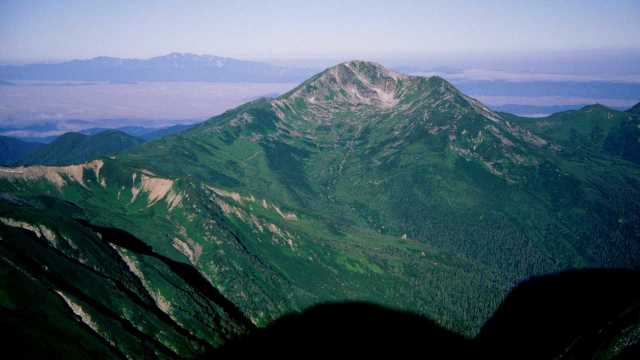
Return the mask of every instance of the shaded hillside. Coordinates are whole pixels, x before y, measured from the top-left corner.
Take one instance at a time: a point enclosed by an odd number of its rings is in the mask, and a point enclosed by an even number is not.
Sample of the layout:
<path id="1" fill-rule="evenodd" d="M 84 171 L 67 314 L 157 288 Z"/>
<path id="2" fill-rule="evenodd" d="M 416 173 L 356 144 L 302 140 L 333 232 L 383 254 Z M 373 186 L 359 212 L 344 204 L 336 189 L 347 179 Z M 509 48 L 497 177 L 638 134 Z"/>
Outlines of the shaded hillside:
<path id="1" fill-rule="evenodd" d="M 509 294 L 492 317 L 483 327 L 476 340 L 493 358 L 546 359 L 560 358 L 565 359 L 610 359 L 628 356 L 632 353 L 640 355 L 640 288 L 634 285 L 640 283 L 640 273 L 620 270 L 591 269 L 591 270 L 574 271 L 529 279 L 521 284 Z"/>
<path id="2" fill-rule="evenodd" d="M 144 142 L 142 140 L 117 130 L 106 130 L 93 135 L 86 135 L 78 133 L 67 133 L 57 138 L 52 142 L 41 147 L 25 156 L 20 162 L 22 165 L 60 165 L 77 164 L 99 158 L 105 156 L 109 156 L 136 146 Z"/>
<path id="3" fill-rule="evenodd" d="M 627 110 L 627 112 L 636 115 L 640 115 L 640 103 L 638 103 L 631 108 Z"/>
<path id="4" fill-rule="evenodd" d="M 174 261 L 155 253 L 152 248 L 120 230 L 93 226 L 76 218 L 83 218 L 83 211 L 71 204 L 47 197 L 24 199 L 3 195 L 0 204 L 0 306 L 3 315 L 0 322 L 3 329 L 12 329 L 9 344 L 21 354 L 40 357 L 55 354 L 70 358 L 85 358 L 89 356 L 111 358 L 152 356 L 162 358 L 189 357 L 209 350 L 253 327 L 246 318 L 190 265 Z M 53 210 L 47 215 L 42 209 Z"/>
<path id="5" fill-rule="evenodd" d="M 45 144 L 34 142 L 29 142 L 9 137 L 0 136 L 0 164 L 5 166 L 14 164 L 19 162 L 28 155 L 43 146 Z"/>

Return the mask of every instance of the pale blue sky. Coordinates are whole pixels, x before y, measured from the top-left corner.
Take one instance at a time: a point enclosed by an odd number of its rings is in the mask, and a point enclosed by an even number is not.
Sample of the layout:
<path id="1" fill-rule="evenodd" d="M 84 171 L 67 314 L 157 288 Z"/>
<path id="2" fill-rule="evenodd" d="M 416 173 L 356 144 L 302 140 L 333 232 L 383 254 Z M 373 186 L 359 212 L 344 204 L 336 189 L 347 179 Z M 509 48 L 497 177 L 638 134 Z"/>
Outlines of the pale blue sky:
<path id="1" fill-rule="evenodd" d="M 0 0 L 0 60 L 16 62 L 86 58 L 102 55 L 124 57 L 150 57 L 178 51 L 253 59 L 372 58 L 403 58 L 473 53 L 478 54 L 506 54 L 519 52 L 566 51 L 589 49 L 640 49 L 640 0 L 601 1 L 583 0 L 559 1 L 351 1 L 347 0 L 303 1 L 171 1 L 165 0 L 143 1 L 116 1 L 64 0 L 56 1 Z"/>

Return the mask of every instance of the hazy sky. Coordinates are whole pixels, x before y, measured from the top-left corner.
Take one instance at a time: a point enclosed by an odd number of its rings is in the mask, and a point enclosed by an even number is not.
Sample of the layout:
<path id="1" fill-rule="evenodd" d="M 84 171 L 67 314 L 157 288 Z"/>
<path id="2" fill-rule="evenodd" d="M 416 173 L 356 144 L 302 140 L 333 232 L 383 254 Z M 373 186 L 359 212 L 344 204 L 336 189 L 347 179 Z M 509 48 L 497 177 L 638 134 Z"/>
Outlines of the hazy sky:
<path id="1" fill-rule="evenodd" d="M 95 57 L 101 55 L 125 57 L 150 57 L 177 51 L 256 59 L 270 59 L 372 57 L 381 58 L 418 57 L 436 54 L 490 53 L 494 54 L 537 51 L 600 49 L 640 49 L 640 0 L 603 1 L 599 0 L 543 1 L 372 1 L 327 0 L 323 1 L 163 1 L 118 1 L 62 0 L 58 1 L 0 0 L 0 60 L 13 62 Z"/>

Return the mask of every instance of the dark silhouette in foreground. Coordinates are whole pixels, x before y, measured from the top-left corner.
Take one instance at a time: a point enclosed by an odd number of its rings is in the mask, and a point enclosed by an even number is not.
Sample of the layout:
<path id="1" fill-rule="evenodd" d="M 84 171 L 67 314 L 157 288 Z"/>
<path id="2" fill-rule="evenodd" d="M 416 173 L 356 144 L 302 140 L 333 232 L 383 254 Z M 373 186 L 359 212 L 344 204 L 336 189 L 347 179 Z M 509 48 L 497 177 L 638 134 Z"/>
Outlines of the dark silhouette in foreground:
<path id="1" fill-rule="evenodd" d="M 427 318 L 410 313 L 392 310 L 372 304 L 356 302 L 318 305 L 302 313 L 284 316 L 267 327 L 230 343 L 206 357 L 255 354 L 286 356 L 340 355 L 345 354 L 419 354 L 421 358 L 432 359 L 482 358 L 505 359 L 640 359 L 640 274 L 631 270 L 579 270 L 532 278 L 522 283 L 510 293 L 476 338 L 468 339 L 443 328 Z"/>
<path id="2" fill-rule="evenodd" d="M 560 357 L 564 359 L 621 358 L 640 359 L 640 273 L 623 270 L 587 269 L 531 278 L 513 289 L 491 318 L 486 322 L 475 342 L 487 352 L 498 358 L 549 359 Z M 620 351 L 616 347 L 625 349 Z"/>
<path id="3" fill-rule="evenodd" d="M 258 354 L 302 356 L 330 356 L 348 353 L 359 354 L 382 354 L 391 350 L 398 354 L 431 354 L 443 357 L 464 358 L 470 347 L 470 341 L 459 335 L 445 329 L 425 317 L 406 312 L 398 311 L 367 303 L 354 302 L 350 303 L 324 304 L 315 306 L 300 314 L 287 315 L 273 322 L 269 327 L 258 330 L 246 337 L 230 342 L 214 355 L 243 355 Z"/>

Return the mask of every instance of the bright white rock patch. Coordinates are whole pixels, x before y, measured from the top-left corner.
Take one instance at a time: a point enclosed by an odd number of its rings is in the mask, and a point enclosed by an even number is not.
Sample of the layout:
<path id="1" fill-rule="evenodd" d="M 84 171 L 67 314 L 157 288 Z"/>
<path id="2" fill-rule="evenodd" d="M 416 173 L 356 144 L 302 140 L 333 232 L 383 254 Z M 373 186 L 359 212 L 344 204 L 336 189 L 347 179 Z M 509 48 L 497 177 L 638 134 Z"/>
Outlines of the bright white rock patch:
<path id="1" fill-rule="evenodd" d="M 85 170 L 92 170 L 99 184 L 106 187 L 106 180 L 100 177 L 100 171 L 104 164 L 103 160 L 95 160 L 84 164 L 65 166 L 32 166 L 12 168 L 8 168 L 0 167 L 0 178 L 4 178 L 12 180 L 35 180 L 44 179 L 52 183 L 59 189 L 66 185 L 70 182 L 74 182 L 86 187 L 84 176 Z"/>
<path id="2" fill-rule="evenodd" d="M 132 176 L 132 184 L 131 193 L 132 193 L 131 204 L 135 201 L 140 193 L 144 192 L 148 194 L 147 201 L 149 207 L 164 199 L 168 205 L 170 212 L 182 202 L 183 198 L 182 194 L 174 190 L 174 181 L 170 179 L 162 178 L 154 176 L 149 172 L 144 171 L 140 174 L 134 173 Z"/>

